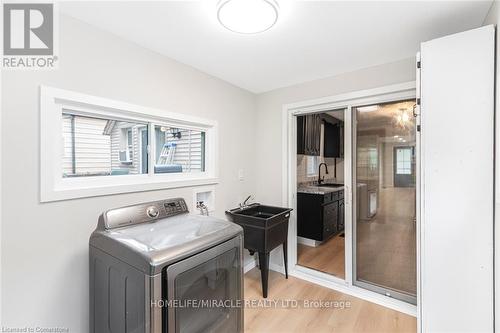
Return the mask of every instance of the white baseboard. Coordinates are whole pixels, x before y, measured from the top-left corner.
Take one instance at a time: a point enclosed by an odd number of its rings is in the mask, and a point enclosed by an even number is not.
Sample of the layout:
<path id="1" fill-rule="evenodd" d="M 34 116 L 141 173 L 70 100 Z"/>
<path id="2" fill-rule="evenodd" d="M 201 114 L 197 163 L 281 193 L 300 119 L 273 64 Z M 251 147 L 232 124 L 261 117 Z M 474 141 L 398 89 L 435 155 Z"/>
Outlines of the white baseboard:
<path id="1" fill-rule="evenodd" d="M 251 259 L 253 260 L 250 260 L 245 264 L 243 269 L 244 271 L 244 273 L 246 273 L 257 266 L 257 260 L 255 259 Z M 271 262 L 269 264 L 269 270 L 271 270 L 280 273 L 284 275 L 285 273 L 284 268 L 285 267 Z"/>
<path id="2" fill-rule="evenodd" d="M 270 270 L 280 273 L 284 275 L 285 275 L 284 266 L 283 266 L 270 262 L 269 267 Z"/>
<path id="3" fill-rule="evenodd" d="M 298 244 L 302 244 L 308 246 L 314 247 L 318 247 L 322 242 L 311 239 L 306 238 L 297 236 L 297 242 Z"/>
<path id="4" fill-rule="evenodd" d="M 244 274 L 246 273 L 257 266 L 255 258 L 251 258 L 245 265 L 244 263 L 244 269 L 243 267 Z"/>

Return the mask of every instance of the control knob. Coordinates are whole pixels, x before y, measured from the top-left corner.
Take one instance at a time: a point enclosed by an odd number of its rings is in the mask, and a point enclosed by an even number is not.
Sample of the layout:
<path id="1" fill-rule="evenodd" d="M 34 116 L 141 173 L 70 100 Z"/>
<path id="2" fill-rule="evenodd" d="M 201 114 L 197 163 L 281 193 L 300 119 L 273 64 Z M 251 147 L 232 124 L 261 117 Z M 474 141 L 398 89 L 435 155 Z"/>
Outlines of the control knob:
<path id="1" fill-rule="evenodd" d="M 152 206 L 148 207 L 146 212 L 149 217 L 154 218 L 158 217 L 159 213 L 159 211 L 157 207 L 155 206 Z"/>

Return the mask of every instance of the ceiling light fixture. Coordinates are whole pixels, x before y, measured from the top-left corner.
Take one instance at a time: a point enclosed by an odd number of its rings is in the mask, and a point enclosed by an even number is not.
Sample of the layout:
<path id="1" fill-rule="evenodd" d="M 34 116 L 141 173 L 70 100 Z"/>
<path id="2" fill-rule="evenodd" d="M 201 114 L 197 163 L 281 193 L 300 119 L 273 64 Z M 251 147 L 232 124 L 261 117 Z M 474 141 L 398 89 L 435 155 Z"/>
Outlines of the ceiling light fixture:
<path id="1" fill-rule="evenodd" d="M 397 126 L 404 129 L 409 128 L 411 124 L 409 110 L 405 108 L 400 108 L 398 113 L 395 114 L 394 117 L 393 121 L 396 125 Z"/>
<path id="2" fill-rule="evenodd" d="M 246 34 L 253 34 L 263 32 L 274 26 L 278 19 L 279 7 L 275 0 L 220 0 L 217 6 L 217 16 L 220 23 L 229 30 L 237 33 Z"/>

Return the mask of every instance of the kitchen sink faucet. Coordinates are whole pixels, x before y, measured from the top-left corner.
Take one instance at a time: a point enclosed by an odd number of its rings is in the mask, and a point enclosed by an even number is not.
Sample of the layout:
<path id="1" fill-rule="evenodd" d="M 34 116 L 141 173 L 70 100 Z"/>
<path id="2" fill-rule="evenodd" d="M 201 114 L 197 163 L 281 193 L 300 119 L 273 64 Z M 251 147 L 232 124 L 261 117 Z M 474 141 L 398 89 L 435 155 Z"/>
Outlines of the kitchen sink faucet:
<path id="1" fill-rule="evenodd" d="M 319 186 L 324 181 L 324 177 L 325 176 L 321 177 L 321 166 L 324 165 L 325 167 L 326 174 L 329 174 L 328 169 L 328 167 L 326 163 L 320 163 L 318 167 L 318 182 Z"/>

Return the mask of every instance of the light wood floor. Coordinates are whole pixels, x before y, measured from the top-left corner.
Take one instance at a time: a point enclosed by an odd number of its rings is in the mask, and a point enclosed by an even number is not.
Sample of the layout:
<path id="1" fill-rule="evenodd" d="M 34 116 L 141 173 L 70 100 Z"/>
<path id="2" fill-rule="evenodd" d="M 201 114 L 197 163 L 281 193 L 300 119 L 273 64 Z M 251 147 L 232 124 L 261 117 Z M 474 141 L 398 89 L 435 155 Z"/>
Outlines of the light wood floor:
<path id="1" fill-rule="evenodd" d="M 330 274 L 343 279 L 345 278 L 345 238 L 338 235 L 333 237 L 324 243 L 316 247 L 309 246 L 301 244 L 297 244 L 297 261 L 299 265 Z"/>
<path id="2" fill-rule="evenodd" d="M 416 332 L 416 319 L 411 316 L 350 296 L 292 277 L 286 280 L 284 276 L 274 271 L 270 271 L 269 280 L 269 291 L 268 300 L 297 300 L 301 305 L 304 300 L 342 301 L 350 303 L 350 307 L 342 309 L 322 308 L 304 308 L 303 306 L 295 308 L 286 308 L 278 307 L 274 308 L 252 307 L 245 308 L 245 333 L 312 332 L 316 333 L 325 332 L 345 333 L 349 332 L 358 333 L 389 333 L 393 332 L 410 333 Z M 259 269 L 254 268 L 245 275 L 245 300 L 263 300 L 261 290 Z"/>
<path id="3" fill-rule="evenodd" d="M 415 213 L 415 188 L 387 188 L 380 190 L 379 195 L 380 204 L 377 214 L 371 221 L 358 223 L 357 236 L 357 249 L 358 253 L 357 268 L 358 279 L 415 295 L 416 291 L 416 225 L 414 221 Z"/>
<path id="4" fill-rule="evenodd" d="M 362 221 L 357 224 L 357 272 L 359 280 L 378 285 L 412 295 L 416 295 L 416 226 L 414 221 L 415 213 L 415 188 L 387 188 L 380 190 L 379 195 L 380 204 L 376 215 L 371 221 Z M 344 253 L 345 239 L 337 236 L 316 247 L 312 247 L 298 244 L 298 264 L 310 268 L 344 278 L 345 252 Z"/>

